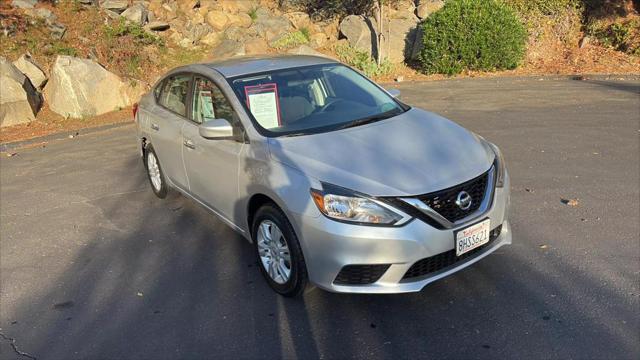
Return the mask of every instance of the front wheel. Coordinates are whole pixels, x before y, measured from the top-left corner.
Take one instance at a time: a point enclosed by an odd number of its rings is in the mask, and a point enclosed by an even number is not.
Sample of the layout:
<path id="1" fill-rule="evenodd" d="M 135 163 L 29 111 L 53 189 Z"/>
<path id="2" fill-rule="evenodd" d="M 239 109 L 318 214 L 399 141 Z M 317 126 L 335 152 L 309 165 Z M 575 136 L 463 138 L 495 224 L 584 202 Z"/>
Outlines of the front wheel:
<path id="1" fill-rule="evenodd" d="M 283 296 L 294 297 L 302 293 L 307 285 L 308 279 L 305 261 L 296 235 L 292 226 L 282 211 L 271 203 L 260 208 L 255 215 L 252 227 L 252 236 L 261 272 L 272 289 Z"/>
<path id="2" fill-rule="evenodd" d="M 160 198 L 164 198 L 167 196 L 168 190 L 163 172 L 162 171 L 161 167 L 153 147 L 150 144 L 145 151 L 145 156 L 144 161 L 147 172 L 148 178 L 151 185 L 153 191 L 156 196 Z"/>

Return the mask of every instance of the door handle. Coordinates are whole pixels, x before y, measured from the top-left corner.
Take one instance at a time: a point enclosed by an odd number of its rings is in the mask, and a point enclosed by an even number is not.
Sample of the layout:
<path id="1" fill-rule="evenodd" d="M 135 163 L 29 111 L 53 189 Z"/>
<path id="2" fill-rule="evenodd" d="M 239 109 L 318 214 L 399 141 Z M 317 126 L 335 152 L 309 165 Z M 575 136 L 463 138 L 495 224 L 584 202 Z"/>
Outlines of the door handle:
<path id="1" fill-rule="evenodd" d="M 192 149 L 195 149 L 196 147 L 192 140 L 186 139 L 183 143 L 185 147 Z"/>
<path id="2" fill-rule="evenodd" d="M 158 131 L 159 129 L 159 128 L 158 124 L 152 123 L 151 124 L 151 129 L 156 130 L 154 131 Z"/>

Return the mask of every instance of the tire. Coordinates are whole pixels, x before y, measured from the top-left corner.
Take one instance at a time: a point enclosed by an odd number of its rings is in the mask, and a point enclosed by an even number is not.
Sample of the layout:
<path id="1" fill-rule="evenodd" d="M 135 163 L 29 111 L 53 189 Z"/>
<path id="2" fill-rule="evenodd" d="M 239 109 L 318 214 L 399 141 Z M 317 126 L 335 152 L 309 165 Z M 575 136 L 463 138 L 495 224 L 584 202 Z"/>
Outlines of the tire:
<path id="1" fill-rule="evenodd" d="M 281 210 L 273 204 L 265 204 L 255 214 L 252 226 L 252 237 L 259 268 L 261 272 L 272 289 L 278 293 L 286 297 L 295 297 L 300 295 L 305 289 L 308 283 L 308 278 L 305 260 L 297 237 L 291 224 Z M 276 243 L 285 243 L 288 249 L 289 261 L 286 260 L 286 254 L 280 255 L 278 260 L 274 261 L 272 256 L 272 263 L 278 263 L 286 274 L 287 262 L 289 266 L 289 275 L 285 282 L 281 274 L 278 265 L 274 265 L 274 272 L 277 274 L 275 278 L 270 274 L 269 266 L 265 262 L 265 251 L 270 246 L 264 246 L 265 233 L 260 234 L 261 226 L 268 228 L 273 232 L 268 235 L 277 235 L 272 225 L 275 225 L 282 235 Z M 280 246 L 278 250 L 283 250 Z"/>
<path id="2" fill-rule="evenodd" d="M 148 179 L 152 189 L 154 193 L 157 197 L 162 199 L 166 198 L 168 193 L 168 189 L 163 171 L 158 160 L 158 158 L 152 146 L 149 144 L 146 148 L 144 154 L 144 163 L 147 174 Z M 155 173 L 158 177 L 155 177 L 151 174 Z M 150 169 L 150 167 L 155 168 L 154 163 L 157 169 Z"/>

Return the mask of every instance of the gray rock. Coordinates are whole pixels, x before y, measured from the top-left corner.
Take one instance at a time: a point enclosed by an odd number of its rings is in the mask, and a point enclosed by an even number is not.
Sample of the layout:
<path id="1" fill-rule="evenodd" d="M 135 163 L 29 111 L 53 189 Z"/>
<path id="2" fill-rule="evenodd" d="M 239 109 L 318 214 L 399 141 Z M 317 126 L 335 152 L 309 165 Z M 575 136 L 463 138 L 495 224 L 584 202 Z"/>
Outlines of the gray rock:
<path id="1" fill-rule="evenodd" d="M 37 2 L 37 0 L 12 0 L 12 5 L 15 7 L 23 9 L 29 9 L 34 8 Z"/>
<path id="2" fill-rule="evenodd" d="M 149 23 L 148 23 L 146 27 L 150 30 L 155 31 L 164 31 L 169 29 L 171 25 L 167 23 L 162 21 L 153 21 Z"/>
<path id="3" fill-rule="evenodd" d="M 411 51 L 406 60 L 417 60 L 423 47 L 423 31 L 422 26 L 418 25 L 415 30 L 414 35 L 414 42 Z"/>
<path id="4" fill-rule="evenodd" d="M 12 64 L 25 75 L 36 89 L 41 89 L 47 81 L 47 76 L 38 64 L 28 54 L 24 54 L 19 58 Z"/>
<path id="5" fill-rule="evenodd" d="M 10 62 L 0 56 L 0 82 L 2 85 L 2 96 L 0 96 L 0 127 L 10 126 L 29 122 L 33 121 L 42 104 L 42 100 L 39 94 L 35 89 L 28 78 Z"/>
<path id="6" fill-rule="evenodd" d="M 289 54 L 302 55 L 306 55 L 324 57 L 331 58 L 330 56 L 326 55 L 315 50 L 309 46 L 307 45 L 301 45 L 299 46 L 289 50 L 288 52 Z"/>
<path id="7" fill-rule="evenodd" d="M 257 31 L 253 28 L 245 28 L 238 26 L 234 25 L 226 29 L 223 36 L 227 39 L 237 41 L 246 41 L 251 38 L 257 37 Z"/>
<path id="8" fill-rule="evenodd" d="M 365 52 L 371 55 L 376 53 L 377 49 L 375 49 L 375 30 L 377 27 L 375 21 L 358 15 L 349 15 L 342 20 L 339 25 L 339 30 L 341 35 L 346 38 L 349 43 L 349 45 Z"/>
<path id="9" fill-rule="evenodd" d="M 444 0 L 419 0 L 418 5 L 416 9 L 416 15 L 421 19 L 425 19 L 430 15 L 444 6 Z"/>
<path id="10" fill-rule="evenodd" d="M 284 33 L 288 32 L 293 28 L 290 20 L 283 16 L 276 16 L 263 7 L 256 10 L 256 19 L 253 25 L 259 36 L 263 37 L 270 41 Z"/>
<path id="11" fill-rule="evenodd" d="M 63 24 L 57 23 L 52 23 L 47 25 L 47 27 L 50 32 L 51 37 L 58 40 L 62 39 L 64 35 L 66 32 L 66 28 Z"/>
<path id="12" fill-rule="evenodd" d="M 140 25 L 144 25 L 147 21 L 147 17 L 148 13 L 146 7 L 141 3 L 136 3 L 122 12 L 121 16 L 132 22 Z"/>
<path id="13" fill-rule="evenodd" d="M 66 117 L 80 118 L 98 115 L 123 108 L 130 105 L 134 102 L 129 84 L 124 82 L 116 75 L 108 71 L 94 61 L 67 56 L 58 56 L 51 69 L 50 78 L 44 90 L 45 97 L 51 110 Z"/>
<path id="14" fill-rule="evenodd" d="M 200 39 L 213 31 L 213 28 L 207 24 L 189 24 L 186 28 L 185 36 L 193 42 L 198 42 Z"/>
<path id="15" fill-rule="evenodd" d="M 384 36 L 381 45 L 382 57 L 387 59 L 393 63 L 400 63 L 412 57 L 414 49 L 414 45 L 416 38 L 418 19 L 414 17 L 415 18 L 393 19 L 389 21 L 388 29 L 383 29 Z"/>
<path id="16" fill-rule="evenodd" d="M 52 23 L 56 21 L 57 17 L 49 10 L 45 8 L 36 8 L 32 9 L 28 9 L 24 12 L 28 15 L 39 19 L 45 20 L 46 23 Z"/>
<path id="17" fill-rule="evenodd" d="M 245 47 L 243 42 L 225 39 L 216 47 L 212 51 L 214 58 L 227 58 L 237 56 L 241 56 L 245 55 Z"/>
<path id="18" fill-rule="evenodd" d="M 101 8 L 113 11 L 119 13 L 121 13 L 127 9 L 129 4 L 127 0 L 104 0 L 100 5 Z"/>

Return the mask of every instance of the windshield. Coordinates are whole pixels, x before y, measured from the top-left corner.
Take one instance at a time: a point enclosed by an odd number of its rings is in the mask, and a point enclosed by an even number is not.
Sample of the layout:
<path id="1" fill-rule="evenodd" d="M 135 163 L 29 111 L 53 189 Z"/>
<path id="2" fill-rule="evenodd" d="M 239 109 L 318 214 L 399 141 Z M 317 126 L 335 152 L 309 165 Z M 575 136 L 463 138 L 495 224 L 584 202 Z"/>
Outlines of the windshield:
<path id="1" fill-rule="evenodd" d="M 329 131 L 359 125 L 392 117 L 407 110 L 404 106 L 363 76 L 348 67 L 338 64 L 326 64 L 275 71 L 267 73 L 233 78 L 230 83 L 239 98 L 253 118 L 261 133 L 268 136 L 295 135 L 302 135 Z"/>

